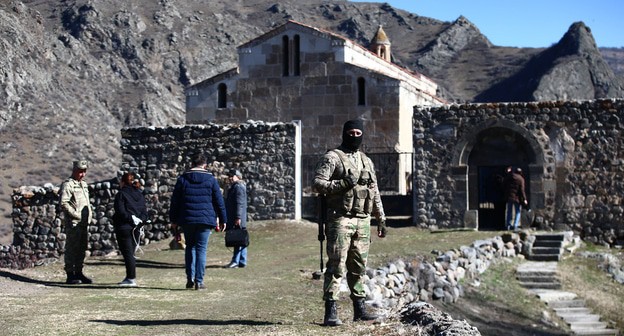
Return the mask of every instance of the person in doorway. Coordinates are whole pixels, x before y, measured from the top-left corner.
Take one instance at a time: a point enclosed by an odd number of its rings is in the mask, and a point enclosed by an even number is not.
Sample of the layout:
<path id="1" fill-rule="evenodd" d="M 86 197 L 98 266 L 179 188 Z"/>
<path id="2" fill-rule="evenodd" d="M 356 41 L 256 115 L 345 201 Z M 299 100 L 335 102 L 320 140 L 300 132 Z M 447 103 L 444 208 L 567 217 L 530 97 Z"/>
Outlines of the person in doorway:
<path id="1" fill-rule="evenodd" d="M 504 193 L 506 201 L 505 216 L 506 230 L 517 230 L 519 225 L 522 206 L 528 205 L 525 190 L 525 180 L 522 174 L 522 169 L 518 167 L 514 170 L 509 166 L 506 171 L 506 175 L 503 183 L 504 187 Z"/>
<path id="2" fill-rule="evenodd" d="M 60 207 L 64 214 L 64 223 L 66 238 L 64 258 L 67 284 L 89 284 L 93 283 L 92 279 L 86 277 L 83 273 L 84 260 L 86 255 L 86 250 L 88 246 L 88 226 L 91 222 L 92 216 L 88 186 L 84 179 L 86 175 L 88 164 L 86 160 L 73 161 L 73 166 L 72 175 L 61 184 L 60 191 Z"/>
<path id="3" fill-rule="evenodd" d="M 242 175 L 239 170 L 233 169 L 227 173 L 230 184 L 226 197 L 225 203 L 227 216 L 228 220 L 227 227 L 228 230 L 237 229 L 246 229 L 247 205 L 247 196 L 245 183 L 242 179 Z M 231 261 L 225 268 L 242 268 L 246 267 L 248 261 L 247 256 L 247 246 L 236 246 L 233 251 L 233 255 Z"/>
<path id="4" fill-rule="evenodd" d="M 337 326 L 343 324 L 338 316 L 337 305 L 342 277 L 346 273 L 354 310 L 353 321 L 374 320 L 379 316 L 367 311 L 364 300 L 366 296 L 362 279 L 365 273 L 369 248 L 371 239 L 370 230 L 371 215 L 375 215 L 378 221 L 377 235 L 382 238 L 386 236 L 385 216 L 379 192 L 373 162 L 359 149 L 364 135 L 363 120 L 349 120 L 343 125 L 342 144 L 337 148 L 326 153 L 317 164 L 313 181 L 313 187 L 316 192 L 325 196 L 327 200 L 327 223 L 324 234 L 327 238 L 327 253 L 328 259 L 324 276 L 323 295 L 325 310 L 323 326 Z"/>
<path id="5" fill-rule="evenodd" d="M 115 195 L 114 206 L 115 213 L 113 217 L 113 223 L 118 246 L 124 260 L 126 271 L 126 277 L 117 285 L 134 287 L 137 286 L 136 279 L 136 266 L 135 251 L 140 242 L 140 228 L 146 221 L 148 217 L 146 203 L 141 189 L 141 185 L 134 173 L 130 172 L 122 174 L 120 184 L 120 191 Z"/>
<path id="6" fill-rule="evenodd" d="M 197 154 L 192 157 L 192 168 L 178 177 L 172 195 L 169 213 L 173 231 L 176 232 L 178 224 L 182 227 L 186 241 L 185 254 L 185 264 L 187 280 L 186 288 L 200 290 L 205 289 L 204 279 L 206 256 L 210 232 L 220 224 L 221 231 L 226 228 L 227 219 L 225 207 L 218 181 L 210 172 L 206 170 L 207 160 L 203 154 Z"/>

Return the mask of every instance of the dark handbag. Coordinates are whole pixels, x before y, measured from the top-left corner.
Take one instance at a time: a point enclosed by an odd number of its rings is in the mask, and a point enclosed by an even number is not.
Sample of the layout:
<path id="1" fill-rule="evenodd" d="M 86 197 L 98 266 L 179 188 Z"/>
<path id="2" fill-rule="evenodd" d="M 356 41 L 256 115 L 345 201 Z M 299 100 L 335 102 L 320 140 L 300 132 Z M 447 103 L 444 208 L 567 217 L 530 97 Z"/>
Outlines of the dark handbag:
<path id="1" fill-rule="evenodd" d="M 234 228 L 236 229 L 227 229 L 225 232 L 225 243 L 226 247 L 239 247 L 237 246 L 246 247 L 249 245 L 249 235 L 247 229 Z"/>

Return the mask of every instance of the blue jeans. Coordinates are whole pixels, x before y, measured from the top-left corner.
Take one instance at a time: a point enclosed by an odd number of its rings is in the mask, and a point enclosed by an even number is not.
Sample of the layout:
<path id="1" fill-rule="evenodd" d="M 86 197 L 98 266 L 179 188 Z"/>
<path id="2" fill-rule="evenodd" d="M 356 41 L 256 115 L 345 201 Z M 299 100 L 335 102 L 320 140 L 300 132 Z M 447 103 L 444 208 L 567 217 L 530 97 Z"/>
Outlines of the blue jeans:
<path id="1" fill-rule="evenodd" d="M 234 246 L 233 256 L 231 262 L 231 263 L 235 263 L 239 265 L 240 266 L 245 266 L 247 263 L 247 247 L 236 246 L 235 248 Z"/>
<path id="2" fill-rule="evenodd" d="M 185 261 L 187 281 L 193 281 L 199 284 L 203 283 L 206 259 L 206 254 L 208 247 L 208 242 L 211 231 L 210 227 L 207 225 L 185 225 L 183 228 L 186 243 L 185 256 Z"/>
<path id="3" fill-rule="evenodd" d="M 513 229 L 517 231 L 521 216 L 521 206 L 519 203 L 511 202 L 507 202 L 506 209 L 506 229 L 509 230 Z"/>

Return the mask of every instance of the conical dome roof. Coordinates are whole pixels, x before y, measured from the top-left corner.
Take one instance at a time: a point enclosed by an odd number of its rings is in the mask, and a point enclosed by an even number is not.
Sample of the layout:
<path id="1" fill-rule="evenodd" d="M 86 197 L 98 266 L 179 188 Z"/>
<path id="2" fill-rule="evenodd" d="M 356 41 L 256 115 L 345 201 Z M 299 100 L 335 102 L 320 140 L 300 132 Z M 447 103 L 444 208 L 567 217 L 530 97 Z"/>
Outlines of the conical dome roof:
<path id="1" fill-rule="evenodd" d="M 379 25 L 378 31 L 372 41 L 372 44 L 383 45 L 389 45 L 391 44 L 385 32 L 382 27 L 382 25 Z"/>

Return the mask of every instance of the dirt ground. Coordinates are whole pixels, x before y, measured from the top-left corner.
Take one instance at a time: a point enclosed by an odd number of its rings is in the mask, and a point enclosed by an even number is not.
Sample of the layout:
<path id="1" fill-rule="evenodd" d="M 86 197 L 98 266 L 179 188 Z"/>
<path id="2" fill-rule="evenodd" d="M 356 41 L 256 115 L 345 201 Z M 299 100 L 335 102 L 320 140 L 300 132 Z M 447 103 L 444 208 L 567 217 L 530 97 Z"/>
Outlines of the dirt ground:
<path id="1" fill-rule="evenodd" d="M 400 335 L 405 328 L 394 321 L 379 325 L 364 325 L 350 322 L 351 305 L 347 295 L 340 303 L 340 316 L 346 325 L 329 329 L 320 326 L 323 314 L 321 297 L 322 281 L 312 279 L 311 274 L 318 269 L 318 244 L 315 224 L 283 223 L 253 223 L 251 229 L 250 264 L 246 269 L 228 270 L 221 267 L 229 262 L 231 252 L 223 246 L 223 235 L 211 235 L 207 262 L 208 290 L 203 292 L 184 290 L 183 251 L 171 250 L 165 241 L 146 246 L 137 263 L 139 288 L 123 289 L 114 285 L 123 278 L 123 263 L 118 255 L 87 259 L 86 272 L 97 280 L 93 286 L 65 286 L 62 260 L 27 270 L 0 269 L 0 293 L 5 309 L 0 317 L 4 335 L 82 335 L 87 327 L 91 335 L 123 334 L 128 335 L 202 335 L 206 334 L 241 335 Z M 473 287 L 466 285 L 466 295 L 454 304 L 432 303 L 456 319 L 465 319 L 484 335 L 564 335 L 563 329 L 540 317 L 540 310 L 527 314 L 508 308 L 507 297 L 491 286 Z M 412 227 L 391 228 L 388 238 L 374 240 L 369 257 L 370 263 L 378 265 L 397 256 L 411 257 L 430 253 L 435 247 L 444 250 L 484 238 L 491 233 L 461 232 L 432 234 Z M 528 300 L 528 306 L 537 306 L 534 301 Z"/>

